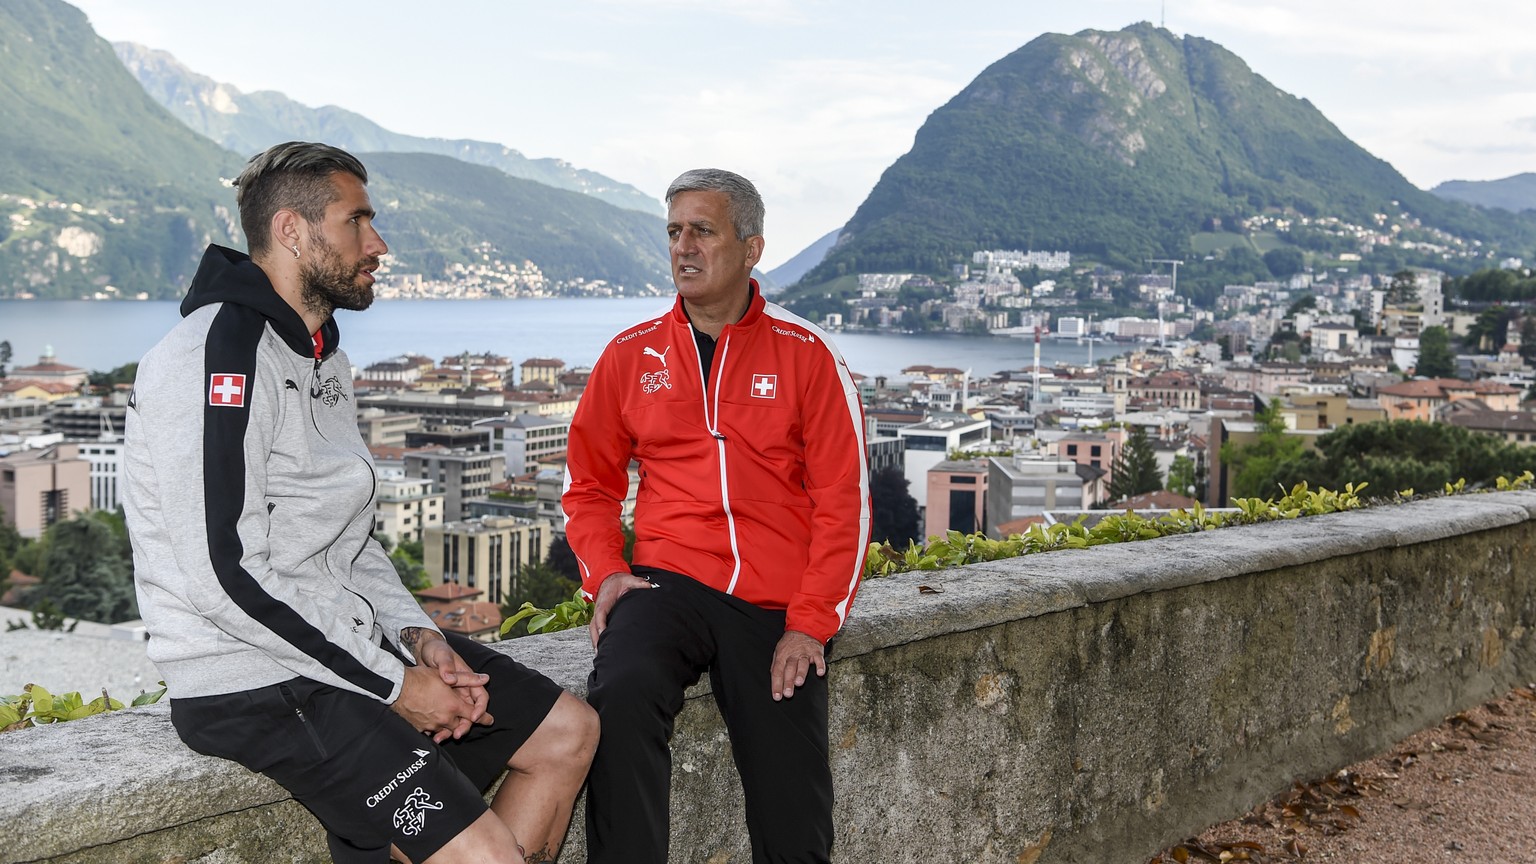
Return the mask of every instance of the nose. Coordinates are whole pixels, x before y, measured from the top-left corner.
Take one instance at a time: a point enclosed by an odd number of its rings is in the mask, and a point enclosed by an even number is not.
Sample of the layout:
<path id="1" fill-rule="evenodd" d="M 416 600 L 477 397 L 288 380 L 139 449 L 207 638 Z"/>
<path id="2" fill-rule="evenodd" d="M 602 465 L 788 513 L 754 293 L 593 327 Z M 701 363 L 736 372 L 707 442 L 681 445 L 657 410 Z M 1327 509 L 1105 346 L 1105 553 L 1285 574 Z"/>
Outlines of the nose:
<path id="1" fill-rule="evenodd" d="M 388 253 L 388 247 L 379 232 L 370 225 L 369 230 L 369 237 L 366 244 L 366 250 L 368 254 L 374 257 L 379 257 Z"/>
<path id="2" fill-rule="evenodd" d="M 686 255 L 693 254 L 696 250 L 697 235 L 691 228 L 684 226 L 677 234 L 672 243 L 672 250 L 674 254 Z"/>

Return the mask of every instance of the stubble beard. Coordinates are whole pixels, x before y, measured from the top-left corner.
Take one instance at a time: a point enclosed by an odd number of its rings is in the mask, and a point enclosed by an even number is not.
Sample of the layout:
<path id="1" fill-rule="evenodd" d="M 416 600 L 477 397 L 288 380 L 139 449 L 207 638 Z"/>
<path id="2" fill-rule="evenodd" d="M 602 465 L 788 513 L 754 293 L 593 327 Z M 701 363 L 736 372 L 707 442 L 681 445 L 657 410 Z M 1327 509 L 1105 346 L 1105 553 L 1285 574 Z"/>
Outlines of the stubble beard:
<path id="1" fill-rule="evenodd" d="M 336 309 L 359 311 L 367 309 L 375 299 L 372 284 L 359 284 L 365 268 L 378 266 L 378 258 L 369 257 L 350 265 L 342 261 L 338 253 L 322 238 L 311 239 L 311 253 L 301 264 L 300 271 L 302 298 L 306 310 L 328 316 Z"/>

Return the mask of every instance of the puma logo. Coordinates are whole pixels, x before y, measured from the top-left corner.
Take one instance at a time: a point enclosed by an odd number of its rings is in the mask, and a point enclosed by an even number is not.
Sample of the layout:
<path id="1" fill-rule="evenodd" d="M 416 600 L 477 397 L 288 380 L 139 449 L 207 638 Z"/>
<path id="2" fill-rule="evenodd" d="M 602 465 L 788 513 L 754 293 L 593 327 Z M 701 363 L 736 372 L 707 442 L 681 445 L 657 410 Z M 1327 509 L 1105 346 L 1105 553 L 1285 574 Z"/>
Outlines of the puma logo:
<path id="1" fill-rule="evenodd" d="M 651 356 L 656 358 L 661 361 L 664 368 L 667 368 L 667 360 L 665 355 L 670 352 L 671 347 L 670 345 L 660 353 L 656 352 L 652 347 L 646 346 L 643 350 L 643 355 Z"/>

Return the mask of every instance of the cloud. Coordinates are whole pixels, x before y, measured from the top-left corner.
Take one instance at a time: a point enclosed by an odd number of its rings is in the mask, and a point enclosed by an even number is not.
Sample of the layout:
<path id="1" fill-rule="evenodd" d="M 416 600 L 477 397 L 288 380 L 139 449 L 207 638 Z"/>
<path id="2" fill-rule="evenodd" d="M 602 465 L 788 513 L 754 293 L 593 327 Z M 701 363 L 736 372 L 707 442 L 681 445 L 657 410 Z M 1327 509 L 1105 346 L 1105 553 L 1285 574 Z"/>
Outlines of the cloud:
<path id="1" fill-rule="evenodd" d="M 1351 103 L 1368 103 L 1390 107 L 1426 97 L 1524 92 L 1536 78 L 1536 52 L 1530 51 L 1528 34 L 1536 30 L 1536 3 L 1496 0 L 1447 6 L 1442 0 L 1402 0 L 1396 3 L 1293 0 L 1238 5 L 1225 0 L 1193 0 L 1179 9 L 1179 27 L 1214 40 L 1245 58 L 1254 70 L 1287 91 L 1308 98 L 1332 115 Z"/>
<path id="2" fill-rule="evenodd" d="M 1536 103 L 1536 89 L 1513 93 L 1481 92 L 1451 93 L 1392 106 L 1361 104 L 1332 118 L 1364 148 L 1389 162 L 1415 184 L 1426 189 L 1446 179 L 1496 179 L 1536 169 L 1536 117 L 1528 115 L 1529 106 Z"/>
<path id="3" fill-rule="evenodd" d="M 1192 0 L 1177 12 L 1179 26 L 1188 25 L 1189 33 L 1203 29 L 1246 33 L 1283 43 L 1286 52 L 1301 55 L 1341 55 L 1358 58 L 1413 63 L 1457 61 L 1510 61 L 1511 73 L 1522 64 L 1529 67 L 1529 33 L 1536 28 L 1536 5 L 1520 0 L 1486 0 L 1476 3 L 1461 3 L 1450 9 L 1443 0 L 1410 0 L 1340 3 L 1335 0 L 1289 0 L 1285 3 L 1234 4 L 1228 0 Z"/>
<path id="4" fill-rule="evenodd" d="M 721 15 L 739 18 L 758 24 L 767 24 L 783 26 L 804 26 L 814 21 L 814 15 L 803 0 L 715 0 L 703 6 L 695 0 L 598 0 L 598 4 L 614 8 L 659 13 L 684 12 L 695 14 Z"/>
<path id="5" fill-rule="evenodd" d="M 780 262 L 850 217 L 886 167 L 910 148 L 914 133 L 929 113 L 959 90 L 953 72 L 940 64 L 830 59 L 789 59 L 763 62 L 750 76 L 715 80 L 686 94 L 665 93 L 646 96 L 643 108 L 667 114 L 664 133 L 620 130 L 590 147 L 588 160 L 647 188 L 663 189 L 675 175 L 690 167 L 713 166 L 739 171 L 757 183 L 769 205 L 767 262 Z"/>

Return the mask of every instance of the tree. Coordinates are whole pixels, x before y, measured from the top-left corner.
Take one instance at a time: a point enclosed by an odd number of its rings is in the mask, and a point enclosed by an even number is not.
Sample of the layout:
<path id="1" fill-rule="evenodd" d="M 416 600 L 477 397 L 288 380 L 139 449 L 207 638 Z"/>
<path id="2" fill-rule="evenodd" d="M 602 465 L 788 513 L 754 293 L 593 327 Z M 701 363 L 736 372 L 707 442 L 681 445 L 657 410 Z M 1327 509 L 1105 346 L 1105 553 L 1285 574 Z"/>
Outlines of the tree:
<path id="1" fill-rule="evenodd" d="M 0 341 L 0 379 L 4 379 L 7 374 L 8 366 L 12 357 L 12 347 L 8 340 L 4 341 Z"/>
<path id="2" fill-rule="evenodd" d="M 1420 346 L 1419 355 L 1415 371 L 1417 375 L 1430 378 L 1454 377 L 1455 373 L 1455 358 L 1449 347 L 1449 339 L 1446 329 L 1440 326 L 1433 326 L 1423 330 L 1420 335 Z"/>
<path id="3" fill-rule="evenodd" d="M 120 514 L 93 511 L 76 518 L 56 523 L 48 529 L 46 550 L 37 574 L 41 580 L 34 593 L 38 601 L 50 601 L 66 616 L 89 621 L 113 623 L 138 617 L 132 572 L 131 550 Z"/>
<path id="4" fill-rule="evenodd" d="M 555 570 L 547 561 L 528 564 L 520 569 L 517 578 L 518 597 L 509 598 L 505 605 L 514 610 L 526 601 L 540 608 L 547 608 L 569 599 L 581 584 L 579 579 L 568 578 Z"/>
<path id="5" fill-rule="evenodd" d="M 515 596 L 509 596 L 500 608 L 504 616 L 511 617 L 526 601 L 540 608 L 550 608 L 559 603 L 569 600 L 581 584 L 580 564 L 566 538 L 562 536 L 554 540 L 544 560 L 519 569 L 514 582 Z M 626 562 L 631 562 L 635 535 L 632 527 L 625 525 L 622 529 L 624 540 L 623 557 Z M 510 638 L 528 635 L 524 624 L 506 635 Z"/>
<path id="6" fill-rule="evenodd" d="M 1221 446 L 1221 459 L 1232 475 L 1231 497 L 1269 497 L 1277 492 L 1274 476 L 1279 466 L 1300 456 L 1306 445 L 1300 438 L 1288 435 L 1284 419 L 1280 416 L 1278 402 L 1272 402 L 1254 416 L 1259 435 L 1256 440 L 1242 444 L 1229 440 Z"/>
<path id="7" fill-rule="evenodd" d="M 0 507 L 0 581 L 8 578 L 10 571 L 14 568 L 18 553 L 26 541 L 19 534 L 15 526 L 6 521 L 4 509 Z"/>
<path id="8" fill-rule="evenodd" d="M 1389 283 L 1385 297 L 1385 301 L 1387 305 L 1402 307 L 1417 304 L 1419 300 L 1419 292 L 1414 275 L 1411 271 L 1401 270 L 1394 273 Z"/>
<path id="9" fill-rule="evenodd" d="M 1173 459 L 1168 472 L 1166 487 L 1171 492 L 1199 499 L 1203 497 L 1197 483 L 1196 468 L 1195 461 L 1185 454 L 1178 454 Z"/>
<path id="10" fill-rule="evenodd" d="M 89 376 L 89 385 L 95 389 L 108 391 L 121 384 L 131 385 L 136 377 L 137 361 L 117 367 L 109 372 L 91 372 Z"/>
<path id="11" fill-rule="evenodd" d="M 1536 362 L 1536 317 L 1526 316 L 1522 321 L 1520 329 L 1521 341 L 1519 353 L 1523 360 L 1528 363 Z"/>
<path id="12" fill-rule="evenodd" d="M 1316 309 L 1317 305 L 1317 297 L 1312 294 L 1306 294 L 1291 303 L 1286 313 L 1285 317 L 1289 318 L 1304 310 Z"/>
<path id="13" fill-rule="evenodd" d="M 431 579 L 422 562 L 409 556 L 404 550 L 398 548 L 388 555 L 403 586 L 408 590 L 414 592 L 431 586 Z"/>
<path id="14" fill-rule="evenodd" d="M 45 631 L 49 630 L 69 632 L 73 632 L 78 624 L 78 619 L 65 625 L 66 616 L 49 600 L 44 599 L 37 602 L 33 608 L 32 625 L 34 629 Z M 22 629 L 13 626 L 9 629 Z"/>
<path id="15" fill-rule="evenodd" d="M 874 474 L 870 479 L 871 508 L 871 540 L 876 543 L 887 542 L 896 547 L 903 547 L 911 540 L 921 539 L 922 526 L 919 522 L 917 504 L 909 491 L 909 484 L 902 471 L 895 468 L 886 468 Z"/>
<path id="16" fill-rule="evenodd" d="M 403 586 L 408 590 L 414 592 L 431 586 L 431 579 L 423 565 L 421 555 L 421 542 L 402 541 L 399 547 L 395 548 L 394 541 L 386 535 L 375 532 L 372 536 L 381 546 L 388 556 Z"/>
<path id="17" fill-rule="evenodd" d="M 1282 359 L 1292 362 L 1298 362 L 1302 352 L 1302 337 L 1294 331 L 1285 330 L 1276 333 L 1272 336 L 1267 348 L 1268 356 L 1273 359 Z"/>
<path id="18" fill-rule="evenodd" d="M 1263 260 L 1265 264 L 1276 278 L 1284 279 L 1301 272 L 1305 267 L 1305 255 L 1301 250 L 1294 247 L 1283 246 L 1271 250 L 1263 255 Z"/>
<path id="19" fill-rule="evenodd" d="M 1142 427 L 1137 426 L 1131 428 L 1127 442 L 1121 449 L 1113 462 L 1108 497 L 1111 502 L 1118 502 L 1137 495 L 1162 489 L 1162 479 L 1157 467 L 1156 454 Z"/>
<path id="20" fill-rule="evenodd" d="M 1302 453 L 1274 465 L 1267 482 L 1288 488 L 1303 480 L 1311 485 L 1340 490 L 1346 483 L 1370 483 L 1369 493 L 1383 498 L 1400 491 L 1431 492 L 1464 478 L 1470 486 L 1491 486 L 1499 476 L 1512 477 L 1527 469 L 1536 472 L 1536 449 L 1523 448 L 1500 439 L 1448 424 L 1419 421 L 1395 420 L 1340 427 L 1316 439 L 1316 450 Z"/>
<path id="21" fill-rule="evenodd" d="M 1497 351 L 1506 343 L 1508 326 L 1518 313 L 1516 309 L 1501 305 L 1497 305 L 1481 311 L 1472 325 L 1468 327 L 1461 343 L 1469 350 L 1475 352 Z"/>
<path id="22" fill-rule="evenodd" d="M 580 564 L 569 544 L 568 539 L 564 536 L 559 536 L 552 542 L 550 550 L 545 559 L 545 564 L 557 573 L 569 579 L 580 581 Z"/>

